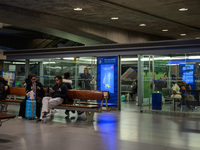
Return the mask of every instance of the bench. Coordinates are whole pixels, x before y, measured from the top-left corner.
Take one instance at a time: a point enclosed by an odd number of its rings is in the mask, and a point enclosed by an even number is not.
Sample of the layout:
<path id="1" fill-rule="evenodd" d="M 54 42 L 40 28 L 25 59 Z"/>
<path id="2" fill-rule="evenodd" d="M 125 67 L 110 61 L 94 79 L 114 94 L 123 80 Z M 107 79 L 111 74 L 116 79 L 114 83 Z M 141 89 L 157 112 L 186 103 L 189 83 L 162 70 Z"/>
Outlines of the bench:
<path id="1" fill-rule="evenodd" d="M 84 111 L 86 115 L 87 121 L 92 121 L 94 116 L 94 114 L 95 112 L 100 113 L 102 112 L 104 106 L 106 111 L 110 111 L 112 109 L 109 107 L 113 105 L 108 105 L 108 104 L 107 100 L 111 97 L 110 96 L 108 91 L 99 91 L 85 90 L 81 90 L 69 89 L 68 92 L 68 98 L 73 99 L 73 104 L 61 104 L 56 107 L 57 108 L 59 108 L 69 110 L 80 111 Z M 24 96 L 26 95 L 25 88 L 11 87 L 10 90 L 10 95 L 8 99 L 4 100 L 0 100 L 1 104 L 2 102 L 0 110 L 2 111 L 6 111 L 7 109 L 8 103 L 19 103 L 23 100 L 15 96 Z M 83 103 L 82 104 L 81 99 L 88 100 L 90 100 L 90 102 Z M 100 100 L 101 102 L 100 104 L 96 103 L 93 103 L 97 100 Z M 105 100 L 105 105 L 103 102 L 103 100 Z M 11 96 L 14 95 L 14 97 Z"/>
<path id="2" fill-rule="evenodd" d="M 0 126 L 2 126 L 2 123 L 5 122 L 5 121 L 16 117 L 15 115 L 11 114 L 0 114 Z"/>

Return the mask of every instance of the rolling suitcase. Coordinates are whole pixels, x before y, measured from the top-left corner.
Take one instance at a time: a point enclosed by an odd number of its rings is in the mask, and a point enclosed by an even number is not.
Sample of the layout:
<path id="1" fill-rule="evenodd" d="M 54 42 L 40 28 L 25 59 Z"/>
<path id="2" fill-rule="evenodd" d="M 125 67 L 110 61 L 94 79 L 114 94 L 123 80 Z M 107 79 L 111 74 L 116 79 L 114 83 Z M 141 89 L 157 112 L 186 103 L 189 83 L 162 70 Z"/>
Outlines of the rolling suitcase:
<path id="1" fill-rule="evenodd" d="M 27 97 L 28 97 L 26 101 L 25 118 L 26 117 L 28 119 L 34 119 L 36 116 L 36 101 L 35 99 L 36 95 L 36 91 L 35 93 L 36 89 L 36 84 L 33 84 L 33 90 L 27 93 Z"/>
<path id="2" fill-rule="evenodd" d="M 25 117 L 29 119 L 34 119 L 36 116 L 36 101 L 34 100 L 28 100 L 30 99 L 26 100 L 26 104 Z"/>

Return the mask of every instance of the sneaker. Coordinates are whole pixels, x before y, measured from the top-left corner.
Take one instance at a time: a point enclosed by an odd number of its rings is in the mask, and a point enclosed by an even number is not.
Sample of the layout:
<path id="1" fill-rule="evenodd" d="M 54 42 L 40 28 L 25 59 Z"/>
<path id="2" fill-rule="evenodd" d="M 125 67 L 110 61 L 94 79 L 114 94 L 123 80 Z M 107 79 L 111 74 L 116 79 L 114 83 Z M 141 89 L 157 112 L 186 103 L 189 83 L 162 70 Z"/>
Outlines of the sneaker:
<path id="1" fill-rule="evenodd" d="M 36 123 L 38 123 L 42 122 L 42 119 L 38 119 L 37 118 Z"/>
<path id="2" fill-rule="evenodd" d="M 22 119 L 22 116 L 18 116 L 19 119 Z"/>
<path id="3" fill-rule="evenodd" d="M 48 114 L 50 114 L 48 112 L 44 112 L 43 116 L 41 117 L 44 118 L 45 118 L 49 116 Z"/>
<path id="4" fill-rule="evenodd" d="M 53 109 L 52 108 L 51 113 L 55 113 L 59 112 L 57 109 Z"/>
<path id="5" fill-rule="evenodd" d="M 38 119 L 37 118 L 36 123 L 46 123 L 46 119 Z"/>

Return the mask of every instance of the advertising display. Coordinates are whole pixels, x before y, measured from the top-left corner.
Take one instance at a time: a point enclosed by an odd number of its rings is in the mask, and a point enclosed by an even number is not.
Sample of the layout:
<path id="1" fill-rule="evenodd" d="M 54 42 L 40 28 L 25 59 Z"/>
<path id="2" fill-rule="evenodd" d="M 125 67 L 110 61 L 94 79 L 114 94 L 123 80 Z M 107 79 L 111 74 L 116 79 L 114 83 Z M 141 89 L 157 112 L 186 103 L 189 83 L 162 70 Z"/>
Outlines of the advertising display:
<path id="1" fill-rule="evenodd" d="M 192 89 L 196 89 L 196 81 L 195 83 L 196 77 L 196 64 L 180 64 L 179 67 L 179 77 L 182 77 L 182 81 L 184 81 L 184 82 L 189 84 L 190 85 Z"/>
<path id="2" fill-rule="evenodd" d="M 110 64 L 108 65 L 101 65 L 101 91 L 109 91 L 110 93 L 114 93 L 114 64 Z"/>
<path id="3" fill-rule="evenodd" d="M 189 66 L 188 64 L 186 65 L 182 68 L 183 73 L 182 78 L 183 76 L 183 81 L 187 83 L 193 83 L 194 81 L 193 82 L 194 72 L 194 64 L 190 64 Z"/>
<path id="4" fill-rule="evenodd" d="M 110 95 L 110 98 L 109 103 L 113 103 L 118 104 L 118 57 L 116 56 L 112 56 L 114 57 L 97 57 L 97 90 L 104 91 L 109 91 Z"/>
<path id="5" fill-rule="evenodd" d="M 2 75 L 5 80 L 8 81 L 8 85 L 11 87 L 14 87 L 15 85 L 16 76 L 16 72 L 14 71 L 2 71 Z"/>

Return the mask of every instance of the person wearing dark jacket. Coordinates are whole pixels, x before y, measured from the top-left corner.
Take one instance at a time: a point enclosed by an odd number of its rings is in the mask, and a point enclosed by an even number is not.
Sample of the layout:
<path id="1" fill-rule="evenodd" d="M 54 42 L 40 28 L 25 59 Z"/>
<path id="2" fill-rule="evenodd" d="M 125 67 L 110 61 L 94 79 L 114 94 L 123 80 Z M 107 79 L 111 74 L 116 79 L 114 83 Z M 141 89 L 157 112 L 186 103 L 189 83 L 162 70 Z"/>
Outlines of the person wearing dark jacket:
<path id="1" fill-rule="evenodd" d="M 9 92 L 9 86 L 7 81 L 1 76 L 0 77 L 0 101 L 2 99 L 6 99 Z"/>
<path id="2" fill-rule="evenodd" d="M 29 91 L 33 90 L 33 84 L 36 83 L 36 100 L 35 98 L 36 102 L 36 114 L 37 118 L 39 118 L 41 113 L 42 99 L 44 96 L 44 92 L 43 85 L 39 82 L 37 81 L 36 76 L 37 75 L 32 75 L 31 78 L 31 82 L 29 82 L 26 86 L 26 93 L 31 92 Z M 26 96 L 25 100 L 23 100 L 20 104 L 19 118 L 20 117 L 21 117 L 25 118 L 25 114 L 26 104 L 27 97 Z"/>
<path id="3" fill-rule="evenodd" d="M 44 97 L 42 101 L 42 109 L 40 117 L 40 119 L 36 121 L 43 121 L 43 120 L 47 115 L 48 114 L 50 109 L 54 108 L 58 105 L 63 103 L 63 102 L 67 97 L 67 89 L 66 85 L 62 82 L 62 76 L 58 75 L 55 78 L 56 83 L 52 89 L 51 90 L 51 97 Z"/>
<path id="4" fill-rule="evenodd" d="M 31 82 L 27 84 L 26 89 L 26 93 L 31 92 L 29 91 L 33 90 L 33 84 L 36 83 L 36 101 L 37 101 L 41 102 L 43 97 L 44 97 L 44 92 L 43 85 L 39 82 L 36 80 L 36 75 L 32 75 L 31 80 Z"/>

